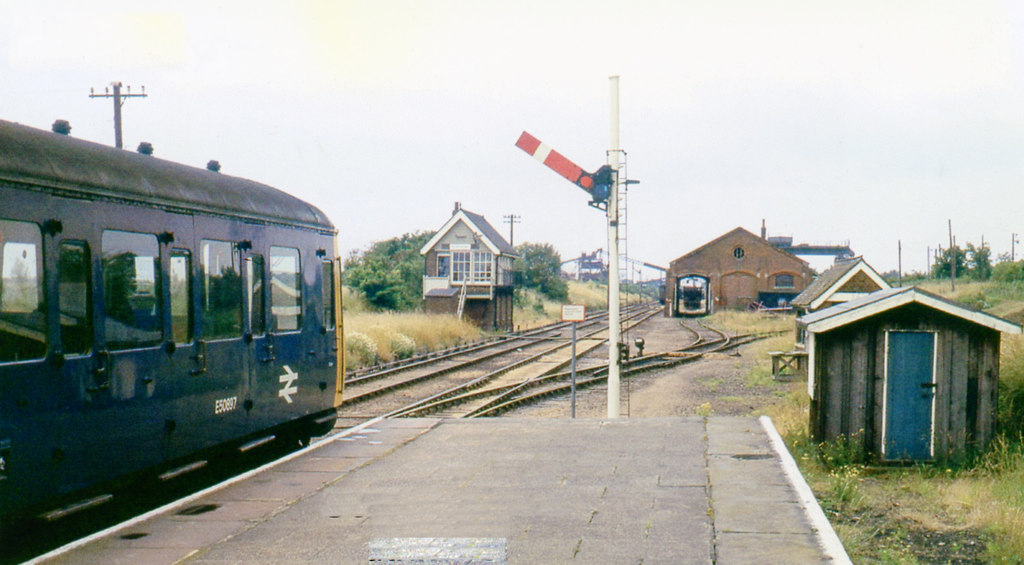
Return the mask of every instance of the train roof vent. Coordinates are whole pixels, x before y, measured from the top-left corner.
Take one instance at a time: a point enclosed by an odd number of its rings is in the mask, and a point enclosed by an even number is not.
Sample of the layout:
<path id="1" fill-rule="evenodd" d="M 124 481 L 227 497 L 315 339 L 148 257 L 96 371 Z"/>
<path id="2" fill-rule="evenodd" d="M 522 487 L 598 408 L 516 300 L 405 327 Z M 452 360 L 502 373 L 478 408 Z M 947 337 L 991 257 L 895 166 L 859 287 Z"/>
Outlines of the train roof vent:
<path id="1" fill-rule="evenodd" d="M 70 124 L 67 120 L 59 119 L 52 124 L 52 131 L 59 134 L 64 135 L 69 135 L 71 130 Z"/>
<path id="2" fill-rule="evenodd" d="M 152 155 L 154 150 L 153 145 L 149 142 L 141 142 L 137 148 L 137 152 L 144 155 Z"/>
<path id="3" fill-rule="evenodd" d="M 220 172 L 221 166 L 218 160 L 209 160 L 206 166 L 207 170 L 214 172 Z"/>

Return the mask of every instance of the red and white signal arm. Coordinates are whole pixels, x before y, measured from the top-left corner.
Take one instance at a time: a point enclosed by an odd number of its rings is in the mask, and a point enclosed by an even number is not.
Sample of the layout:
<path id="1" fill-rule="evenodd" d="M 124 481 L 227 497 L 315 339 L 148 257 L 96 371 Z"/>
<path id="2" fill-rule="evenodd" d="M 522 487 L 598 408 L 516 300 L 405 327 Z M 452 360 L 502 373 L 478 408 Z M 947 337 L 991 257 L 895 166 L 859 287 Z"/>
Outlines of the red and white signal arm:
<path id="1" fill-rule="evenodd" d="M 567 305 L 562 305 L 561 310 L 561 319 L 565 322 L 581 322 L 585 321 L 585 305 L 581 304 L 569 304 Z"/>

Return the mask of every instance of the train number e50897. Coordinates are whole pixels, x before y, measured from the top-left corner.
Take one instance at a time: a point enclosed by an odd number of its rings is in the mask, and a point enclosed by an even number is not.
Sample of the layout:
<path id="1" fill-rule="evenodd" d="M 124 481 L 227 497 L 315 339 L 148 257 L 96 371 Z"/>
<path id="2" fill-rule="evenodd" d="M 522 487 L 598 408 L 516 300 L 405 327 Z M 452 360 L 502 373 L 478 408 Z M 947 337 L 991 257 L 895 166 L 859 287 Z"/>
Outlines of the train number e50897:
<path id="1" fill-rule="evenodd" d="M 236 409 L 237 405 L 237 397 L 232 397 L 228 398 L 215 400 L 214 407 L 214 414 L 222 414 Z"/>

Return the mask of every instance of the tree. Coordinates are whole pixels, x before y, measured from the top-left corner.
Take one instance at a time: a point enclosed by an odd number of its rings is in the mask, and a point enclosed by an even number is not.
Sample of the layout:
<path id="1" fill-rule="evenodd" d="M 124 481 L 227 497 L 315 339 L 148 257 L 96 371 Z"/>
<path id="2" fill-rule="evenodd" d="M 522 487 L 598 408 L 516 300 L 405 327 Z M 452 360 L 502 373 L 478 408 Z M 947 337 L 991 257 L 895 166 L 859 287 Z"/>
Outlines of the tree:
<path id="1" fill-rule="evenodd" d="M 992 276 L 992 269 L 990 249 L 986 246 L 976 247 L 971 243 L 967 243 L 967 266 L 970 272 L 970 277 L 975 280 L 989 280 Z"/>
<path id="2" fill-rule="evenodd" d="M 424 259 L 419 253 L 420 248 L 433 236 L 434 232 L 418 232 L 374 243 L 365 251 L 353 251 L 345 262 L 345 276 L 346 284 L 363 292 L 368 302 L 376 308 L 388 310 L 410 310 L 418 308 L 422 303 L 422 279 L 424 272 Z"/>
<path id="3" fill-rule="evenodd" d="M 514 265 L 518 283 L 526 288 L 533 288 L 552 299 L 558 301 L 564 301 L 568 299 L 568 285 L 560 276 L 562 260 L 559 253 L 549 244 L 524 243 L 519 245 L 516 249 L 519 256 Z"/>
<path id="4" fill-rule="evenodd" d="M 966 254 L 957 245 L 951 248 L 943 249 L 932 268 L 932 273 L 935 278 L 951 278 L 951 264 L 955 263 L 957 278 L 966 276 L 967 272 L 966 267 Z"/>

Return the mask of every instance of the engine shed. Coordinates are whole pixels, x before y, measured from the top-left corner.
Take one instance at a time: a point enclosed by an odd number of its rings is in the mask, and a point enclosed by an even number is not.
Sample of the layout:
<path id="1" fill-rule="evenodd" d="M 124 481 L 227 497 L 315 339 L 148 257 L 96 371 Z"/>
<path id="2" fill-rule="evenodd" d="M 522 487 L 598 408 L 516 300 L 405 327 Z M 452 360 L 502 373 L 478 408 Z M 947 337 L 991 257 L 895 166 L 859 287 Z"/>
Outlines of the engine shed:
<path id="1" fill-rule="evenodd" d="M 785 307 L 812 282 L 815 273 L 807 262 L 776 247 L 764 237 L 760 237 L 738 226 L 733 230 L 672 261 L 666 273 L 666 290 L 665 313 L 668 317 L 697 313 L 689 306 L 702 303 L 688 298 L 688 293 L 698 281 L 704 281 L 706 295 L 703 299 L 703 314 L 719 309 L 743 310 L 753 307 Z"/>
<path id="2" fill-rule="evenodd" d="M 956 459 L 988 445 L 994 434 L 1001 333 L 1021 334 L 1019 325 L 968 307 L 914 287 L 884 289 L 801 317 L 797 321 L 798 341 L 803 341 L 809 354 L 808 387 L 810 398 L 810 432 L 815 441 L 834 441 L 842 437 L 853 439 L 864 459 L 886 462 L 928 461 Z"/>
<path id="3" fill-rule="evenodd" d="M 451 217 L 421 249 L 419 253 L 425 257 L 425 271 L 423 283 L 424 310 L 429 313 L 446 313 L 466 318 L 485 330 L 512 331 L 513 327 L 513 261 L 518 256 L 513 248 L 483 216 L 464 209 L 456 202 Z"/>

